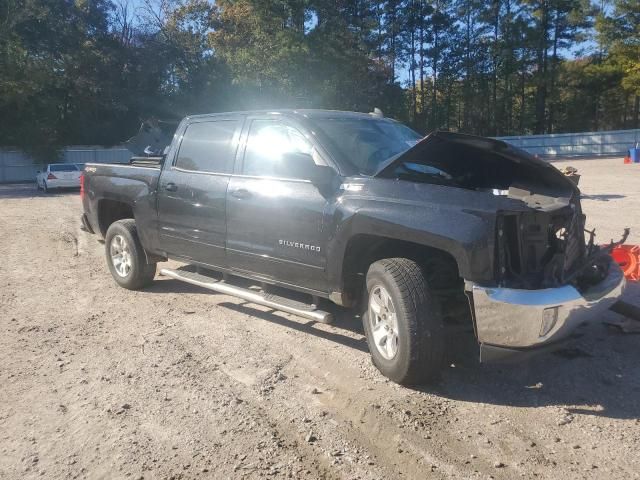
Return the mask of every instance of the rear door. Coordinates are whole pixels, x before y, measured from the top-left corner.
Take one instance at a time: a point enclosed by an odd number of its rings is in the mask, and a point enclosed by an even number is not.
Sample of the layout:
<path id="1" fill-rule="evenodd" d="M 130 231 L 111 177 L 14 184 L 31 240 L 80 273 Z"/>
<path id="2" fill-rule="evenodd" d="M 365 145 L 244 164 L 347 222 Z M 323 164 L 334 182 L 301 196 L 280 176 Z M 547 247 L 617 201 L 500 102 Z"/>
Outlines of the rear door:
<path id="1" fill-rule="evenodd" d="M 192 120 L 179 134 L 179 145 L 172 158 L 168 158 L 161 174 L 158 189 L 158 231 L 161 250 L 173 256 L 214 266 L 223 266 L 225 262 L 226 214 L 226 194 L 243 120 L 241 116 L 218 116 Z"/>
<path id="2" fill-rule="evenodd" d="M 290 178 L 277 167 L 283 154 L 294 152 L 311 154 L 317 164 L 326 164 L 311 136 L 303 133 L 304 129 L 289 120 L 270 117 L 254 117 L 247 120 L 243 155 L 229 184 L 227 202 L 227 259 L 230 267 L 284 283 L 322 292 L 326 291 L 326 277 L 324 273 L 326 258 L 327 233 L 324 227 L 324 217 L 328 200 L 310 180 Z"/>

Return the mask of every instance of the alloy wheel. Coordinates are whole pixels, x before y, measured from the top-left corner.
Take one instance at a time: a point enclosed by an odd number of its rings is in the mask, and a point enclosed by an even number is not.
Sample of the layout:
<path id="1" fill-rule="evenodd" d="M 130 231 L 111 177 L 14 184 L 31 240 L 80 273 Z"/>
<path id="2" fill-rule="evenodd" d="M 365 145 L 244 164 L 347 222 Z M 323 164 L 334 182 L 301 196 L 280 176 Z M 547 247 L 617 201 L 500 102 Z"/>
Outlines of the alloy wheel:
<path id="1" fill-rule="evenodd" d="M 398 332 L 397 313 L 390 294 L 384 286 L 380 285 L 374 285 L 369 296 L 368 315 L 371 330 L 375 346 L 378 351 L 385 359 L 390 360 L 396 356 L 398 351 Z"/>
<path id="2" fill-rule="evenodd" d="M 129 246 L 125 238 L 121 235 L 116 235 L 111 239 L 110 246 L 110 253 L 111 261 L 116 272 L 121 277 L 127 277 L 131 271 L 133 262 Z"/>

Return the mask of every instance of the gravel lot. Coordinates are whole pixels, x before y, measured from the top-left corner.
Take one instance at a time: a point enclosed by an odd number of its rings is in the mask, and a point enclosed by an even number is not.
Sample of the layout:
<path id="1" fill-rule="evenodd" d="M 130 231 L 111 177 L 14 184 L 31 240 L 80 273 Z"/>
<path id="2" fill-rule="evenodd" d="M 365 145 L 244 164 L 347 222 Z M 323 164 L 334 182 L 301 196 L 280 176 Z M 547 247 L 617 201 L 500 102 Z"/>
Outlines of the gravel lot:
<path id="1" fill-rule="evenodd" d="M 132 292 L 117 287 L 107 271 L 101 243 L 79 230 L 80 203 L 77 192 L 43 195 L 30 186 L 0 186 L 0 328 L 0 478 L 146 478 L 329 478 L 349 479 L 454 478 L 640 479 L 640 338 L 598 323 L 582 329 L 583 335 L 558 352 L 513 365 L 479 366 L 473 340 L 455 341 L 439 385 L 409 390 L 386 381 L 371 364 L 358 319 L 342 311 L 335 326 L 320 325 L 161 277 L 146 291 Z M 579 168 L 589 224 L 598 228 L 600 242 L 618 239 L 625 225 L 633 228 L 629 243 L 640 243 L 640 165 L 625 165 L 618 159 L 568 162 Z M 640 304 L 638 284 L 627 290 L 627 298 Z"/>

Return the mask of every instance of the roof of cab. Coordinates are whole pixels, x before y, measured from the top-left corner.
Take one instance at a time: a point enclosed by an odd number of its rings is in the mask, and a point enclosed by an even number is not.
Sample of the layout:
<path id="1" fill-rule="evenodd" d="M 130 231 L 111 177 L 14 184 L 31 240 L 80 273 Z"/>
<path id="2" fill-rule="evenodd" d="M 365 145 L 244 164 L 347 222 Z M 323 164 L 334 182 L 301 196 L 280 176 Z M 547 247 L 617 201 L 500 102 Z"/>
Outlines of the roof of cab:
<path id="1" fill-rule="evenodd" d="M 227 112 L 214 113 L 194 115 L 187 116 L 186 119 L 195 119 L 219 116 L 240 115 L 270 114 L 277 115 L 282 115 L 301 116 L 307 118 L 319 118 L 334 117 L 338 116 L 342 117 L 365 118 L 376 118 L 380 119 L 386 117 L 379 117 L 368 113 L 336 110 L 310 109 L 266 109 L 264 110 L 258 110 Z"/>

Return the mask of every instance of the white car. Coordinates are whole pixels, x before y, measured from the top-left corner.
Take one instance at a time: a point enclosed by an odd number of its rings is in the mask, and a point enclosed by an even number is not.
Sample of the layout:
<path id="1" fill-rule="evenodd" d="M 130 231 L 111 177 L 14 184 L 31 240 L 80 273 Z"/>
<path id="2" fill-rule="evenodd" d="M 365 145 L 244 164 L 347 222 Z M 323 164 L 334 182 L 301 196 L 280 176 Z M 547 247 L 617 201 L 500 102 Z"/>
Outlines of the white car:
<path id="1" fill-rule="evenodd" d="M 45 169 L 37 172 L 36 183 L 38 189 L 42 189 L 45 193 L 52 189 L 61 188 L 80 188 L 80 176 L 82 171 L 77 164 L 71 163 L 53 163 L 48 165 Z"/>

